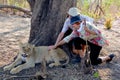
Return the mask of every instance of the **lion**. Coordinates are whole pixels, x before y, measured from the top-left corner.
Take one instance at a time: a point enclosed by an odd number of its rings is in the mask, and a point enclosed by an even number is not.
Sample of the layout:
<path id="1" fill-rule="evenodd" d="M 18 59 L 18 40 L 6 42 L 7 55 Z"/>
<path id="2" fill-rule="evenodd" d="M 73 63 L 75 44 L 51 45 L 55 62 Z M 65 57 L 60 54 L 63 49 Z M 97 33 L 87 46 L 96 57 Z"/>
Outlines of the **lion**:
<path id="1" fill-rule="evenodd" d="M 50 67 L 51 67 L 63 65 L 65 65 L 69 63 L 69 57 L 66 53 L 66 52 L 59 48 L 50 50 L 48 50 L 48 46 L 39 46 L 37 47 L 29 43 L 21 43 L 20 45 L 20 49 L 17 57 L 14 62 L 9 65 L 8 65 L 4 67 L 4 71 L 9 70 L 10 70 L 11 75 L 12 74 L 15 74 L 23 70 L 23 69 L 27 69 L 33 67 L 35 67 L 35 64 L 38 63 L 42 63 L 44 60 L 46 64 L 49 63 L 51 64 L 47 65 Z M 19 64 L 23 61 L 25 61 L 25 63 L 23 64 Z M 66 62 L 62 64 L 61 62 L 60 64 L 60 61 L 64 61 Z M 25 57 L 21 56 L 24 54 L 27 56 Z M 51 63 L 49 62 L 53 62 Z"/>

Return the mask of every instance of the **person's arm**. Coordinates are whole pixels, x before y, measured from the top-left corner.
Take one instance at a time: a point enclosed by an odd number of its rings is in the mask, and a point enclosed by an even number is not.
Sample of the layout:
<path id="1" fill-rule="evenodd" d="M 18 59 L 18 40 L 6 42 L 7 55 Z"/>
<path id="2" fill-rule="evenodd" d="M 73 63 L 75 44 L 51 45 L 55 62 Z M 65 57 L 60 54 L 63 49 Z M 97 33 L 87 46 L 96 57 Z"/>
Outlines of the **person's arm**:
<path id="1" fill-rule="evenodd" d="M 61 32 L 58 36 L 58 37 L 55 44 L 56 46 L 59 41 L 60 43 L 60 39 L 61 41 L 64 35 L 64 32 Z"/>
<path id="2" fill-rule="evenodd" d="M 65 33 L 68 29 L 70 22 L 69 23 L 70 19 L 68 18 L 67 18 L 64 23 L 62 30 L 58 36 L 57 40 L 56 41 L 55 45 L 60 41 L 61 41 Z"/>
<path id="3" fill-rule="evenodd" d="M 66 42 L 63 40 L 62 40 L 57 43 L 55 44 L 57 45 L 49 46 L 48 50 L 54 49 L 61 45 L 65 44 Z"/>
<path id="4" fill-rule="evenodd" d="M 57 44 L 50 47 L 49 46 L 49 50 L 57 48 L 59 46 L 69 42 L 72 38 L 76 36 L 74 33 L 74 31 L 69 35 L 67 36 L 62 40 L 57 43 L 55 43 Z"/>
<path id="5" fill-rule="evenodd" d="M 68 29 L 69 26 L 67 26 L 71 23 L 69 21 L 70 19 L 68 17 L 64 23 L 62 30 L 59 34 L 56 41 L 54 45 L 49 46 L 49 50 L 52 49 L 57 45 L 58 45 L 58 44 L 62 39 L 65 33 Z"/>
<path id="6" fill-rule="evenodd" d="M 54 49 L 61 45 L 65 44 L 66 42 L 63 40 L 59 41 L 54 47 Z"/>
<path id="7" fill-rule="evenodd" d="M 98 34 L 96 32 L 89 29 L 88 28 L 86 25 L 84 28 L 85 31 L 91 34 L 96 35 Z"/>
<path id="8" fill-rule="evenodd" d="M 60 41 L 53 47 L 56 48 L 59 46 L 69 42 L 72 38 L 76 37 L 76 35 L 74 31 L 69 35 L 67 36 L 62 40 Z"/>

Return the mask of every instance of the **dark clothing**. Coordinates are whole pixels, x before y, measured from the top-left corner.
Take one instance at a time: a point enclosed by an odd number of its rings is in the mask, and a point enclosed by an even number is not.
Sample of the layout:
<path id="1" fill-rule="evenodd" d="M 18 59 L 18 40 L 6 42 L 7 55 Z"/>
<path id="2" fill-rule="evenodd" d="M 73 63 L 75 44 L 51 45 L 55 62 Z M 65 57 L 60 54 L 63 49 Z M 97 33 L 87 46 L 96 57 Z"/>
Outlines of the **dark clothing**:
<path id="1" fill-rule="evenodd" d="M 70 28 L 68 28 L 68 29 L 65 33 L 63 37 L 63 38 L 71 34 L 72 33 L 72 29 Z"/>
<path id="2" fill-rule="evenodd" d="M 94 65 L 98 65 L 98 64 L 102 63 L 102 59 L 98 57 L 102 48 L 101 46 L 98 46 L 94 44 L 90 43 L 89 43 L 91 51 L 90 54 L 91 63 Z"/>
<path id="3" fill-rule="evenodd" d="M 70 58 L 73 58 L 77 56 L 73 55 L 73 50 L 72 52 L 73 46 L 73 40 L 70 40 L 72 41 L 68 41 L 70 42 L 65 45 L 69 48 L 70 54 L 68 54 Z M 72 33 L 72 29 L 69 28 L 66 32 L 63 38 L 71 34 Z"/>
<path id="4" fill-rule="evenodd" d="M 87 42 L 90 48 L 90 58 L 92 65 L 97 65 L 101 63 L 102 63 L 102 59 L 97 57 L 99 56 L 99 55 L 102 48 L 102 47 L 94 44 L 88 41 Z M 80 38 L 81 37 L 77 37 L 73 39 L 73 44 L 74 42 L 75 49 L 81 50 L 82 49 L 82 45 L 86 45 L 86 41 Z"/>
<path id="5" fill-rule="evenodd" d="M 80 50 L 82 49 L 82 45 L 86 45 L 86 41 L 80 38 L 81 37 L 77 37 L 73 39 L 71 40 L 73 40 L 73 44 L 75 48 L 75 49 Z"/>

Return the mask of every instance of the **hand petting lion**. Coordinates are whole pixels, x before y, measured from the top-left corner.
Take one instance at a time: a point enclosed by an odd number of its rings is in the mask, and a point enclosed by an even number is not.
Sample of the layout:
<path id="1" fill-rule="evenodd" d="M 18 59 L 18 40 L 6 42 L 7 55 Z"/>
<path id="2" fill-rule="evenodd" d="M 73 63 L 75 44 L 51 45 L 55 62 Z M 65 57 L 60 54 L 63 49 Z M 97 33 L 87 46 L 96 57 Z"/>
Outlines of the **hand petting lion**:
<path id="1" fill-rule="evenodd" d="M 68 64 L 69 60 L 69 56 L 61 49 L 59 48 L 52 50 L 49 51 L 48 48 L 48 46 L 41 46 L 35 47 L 35 46 L 28 43 L 24 43 L 23 45 L 21 42 L 20 46 L 20 50 L 18 55 L 15 61 L 9 65 L 8 65 L 4 67 L 4 71 L 8 70 L 12 70 L 10 72 L 11 74 L 15 74 L 19 72 L 24 69 L 30 68 L 31 67 L 35 67 L 35 64 L 38 63 L 43 63 L 41 62 L 45 61 L 45 63 L 53 62 L 54 63 L 50 63 L 49 66 L 50 67 L 62 65 L 64 65 Z M 60 61 L 67 61 L 63 64 L 61 64 Z M 23 55 L 23 53 L 28 56 L 25 57 L 21 56 Z M 26 62 L 23 64 L 20 64 L 23 60 L 24 61 Z M 19 63 L 20 65 L 18 65 Z"/>

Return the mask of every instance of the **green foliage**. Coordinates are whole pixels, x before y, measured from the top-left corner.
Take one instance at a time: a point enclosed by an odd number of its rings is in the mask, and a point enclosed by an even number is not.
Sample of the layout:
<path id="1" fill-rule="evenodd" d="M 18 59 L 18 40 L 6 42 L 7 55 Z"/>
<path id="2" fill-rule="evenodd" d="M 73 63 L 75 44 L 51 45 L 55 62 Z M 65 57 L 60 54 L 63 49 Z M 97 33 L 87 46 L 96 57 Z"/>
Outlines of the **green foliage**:
<path id="1" fill-rule="evenodd" d="M 14 1 L 15 0 L 8 0 L 8 3 L 6 4 L 13 5 Z"/>
<path id="2" fill-rule="evenodd" d="M 7 0 L 6 2 L 3 0 L 4 1 L 0 1 L 0 5 L 1 4 L 13 5 L 23 8 L 28 8 L 29 10 L 29 3 L 28 5 L 27 0 Z"/>
<path id="3" fill-rule="evenodd" d="M 110 1 L 106 0 L 103 0 L 103 5 L 106 6 L 107 9 L 110 5 L 115 5 L 119 7 L 120 7 L 120 0 L 108 0 Z"/>
<path id="4" fill-rule="evenodd" d="M 112 21 L 109 17 L 107 20 L 106 18 L 105 26 L 108 30 L 111 29 L 112 25 Z"/>
<path id="5" fill-rule="evenodd" d="M 108 0 L 110 1 L 106 0 L 103 0 L 103 4 L 107 7 L 108 7 L 115 1 L 113 0 Z"/>
<path id="6" fill-rule="evenodd" d="M 105 14 L 104 17 L 109 17 L 110 14 L 112 16 L 110 17 L 120 16 L 120 0 L 102 0 L 102 6 L 101 7 Z M 99 17 L 103 16 L 103 14 L 99 16 L 99 14 L 95 13 L 94 13 L 96 6 L 95 7 L 96 3 L 94 3 L 94 4 L 91 11 L 89 11 L 89 7 L 90 5 L 88 1 L 88 0 L 77 0 L 78 2 L 77 3 L 77 7 L 81 9 L 81 13 L 87 15 L 96 19 L 101 18 Z M 90 0 L 93 1 L 95 0 Z M 84 1 L 84 3 L 82 2 Z"/>
<path id="7" fill-rule="evenodd" d="M 96 72 L 92 75 L 96 78 L 99 78 L 99 74 L 100 73 Z"/>

